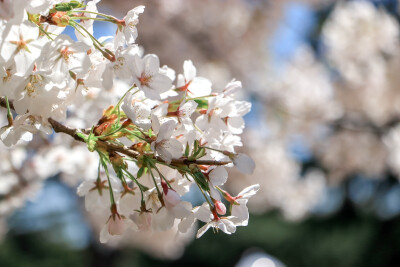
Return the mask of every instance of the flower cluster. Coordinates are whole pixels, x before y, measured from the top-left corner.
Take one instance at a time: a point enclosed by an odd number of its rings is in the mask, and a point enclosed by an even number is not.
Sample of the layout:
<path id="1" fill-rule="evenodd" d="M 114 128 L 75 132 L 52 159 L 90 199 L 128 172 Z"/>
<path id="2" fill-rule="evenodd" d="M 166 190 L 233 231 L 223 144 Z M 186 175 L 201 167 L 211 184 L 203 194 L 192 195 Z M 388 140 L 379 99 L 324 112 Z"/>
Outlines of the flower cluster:
<path id="1" fill-rule="evenodd" d="M 278 207 L 288 219 L 300 219 L 311 213 L 321 212 L 321 206 L 327 211 L 326 199 L 333 202 L 332 191 L 346 192 L 343 188 L 352 185 L 356 179 L 364 178 L 377 180 L 364 183 L 386 183 L 388 176 L 400 178 L 400 168 L 399 147 L 400 143 L 399 110 L 400 96 L 398 88 L 400 64 L 399 36 L 400 30 L 399 23 L 393 15 L 395 11 L 381 3 L 377 4 L 370 1 L 347 1 L 336 3 L 329 8 L 317 10 L 324 14 L 324 23 L 314 29 L 312 41 L 298 45 L 290 58 L 277 67 L 274 61 L 268 66 L 259 70 L 264 73 L 255 77 L 253 72 L 248 80 L 256 80 L 260 87 L 250 86 L 261 104 L 263 123 L 258 122 L 253 132 L 248 132 L 247 146 L 253 146 L 250 153 L 258 161 L 255 176 L 243 179 L 229 179 L 230 188 L 240 188 L 251 179 L 255 179 L 260 185 L 263 194 L 258 194 L 249 205 L 250 211 L 257 212 Z M 331 211 L 338 209 L 341 204 L 335 204 Z M 266 179 L 259 179 L 263 173 Z M 265 145 L 260 146 L 260 138 Z M 373 195 L 378 199 L 383 196 Z M 350 192 L 342 194 L 354 194 Z"/>
<path id="2" fill-rule="evenodd" d="M 236 166 L 239 171 L 249 175 L 254 169 L 254 163 L 247 155 L 234 151 L 242 144 L 240 136 L 244 128 L 243 116 L 250 111 L 251 106 L 249 102 L 235 100 L 234 94 L 242 88 L 240 81 L 233 80 L 222 89 L 214 89 L 208 79 L 197 76 L 196 68 L 190 60 L 184 61 L 182 74 L 176 75 L 174 70 L 166 66 L 161 66 L 157 55 L 143 53 L 143 49 L 135 43 L 140 14 L 144 12 L 144 5 L 134 8 L 122 19 L 98 12 L 96 5 L 100 0 L 89 1 L 85 6 L 79 1 L 48 0 L 0 1 L 0 26 L 2 34 L 0 38 L 0 93 L 2 104 L 7 110 L 7 125 L 0 130 L 0 137 L 5 146 L 13 146 L 22 141 L 31 141 L 36 132 L 48 135 L 54 132 L 68 134 L 76 140 L 86 143 L 88 150 L 98 154 L 98 165 L 90 156 L 84 163 L 81 149 L 73 148 L 77 156 L 75 160 L 64 160 L 67 148 L 61 145 L 46 156 L 36 157 L 33 161 L 38 174 L 43 177 L 56 174 L 57 170 L 42 165 L 61 161 L 66 174 L 72 164 L 84 172 L 97 167 L 97 172 L 87 171 L 87 179 L 78 186 L 78 195 L 84 197 L 87 210 L 105 215 L 104 226 L 100 234 L 100 242 L 106 242 L 112 237 L 122 235 L 126 229 L 164 231 L 171 229 L 178 220 L 178 230 L 184 234 L 198 220 L 207 223 L 199 230 L 198 238 L 210 227 L 229 234 L 235 232 L 236 226 L 245 226 L 248 222 L 247 201 L 258 191 L 259 185 L 249 186 L 234 197 L 222 188 L 228 178 L 227 167 Z M 115 36 L 111 38 L 97 39 L 93 36 L 93 20 L 116 24 L 117 28 Z M 200 191 L 205 201 L 202 205 L 193 207 L 191 203 L 181 198 L 195 186 Z M 95 118 L 86 117 L 86 112 L 92 108 L 96 110 L 104 109 L 97 122 Z M 109 90 L 117 91 L 118 98 L 112 105 L 106 104 Z M 62 33 L 65 27 L 74 27 L 77 41 Z M 75 125 L 72 116 L 83 118 L 88 125 Z M 91 100 L 104 98 L 104 105 L 98 100 L 95 108 Z M 77 128 L 66 127 L 59 121 L 66 121 Z"/>

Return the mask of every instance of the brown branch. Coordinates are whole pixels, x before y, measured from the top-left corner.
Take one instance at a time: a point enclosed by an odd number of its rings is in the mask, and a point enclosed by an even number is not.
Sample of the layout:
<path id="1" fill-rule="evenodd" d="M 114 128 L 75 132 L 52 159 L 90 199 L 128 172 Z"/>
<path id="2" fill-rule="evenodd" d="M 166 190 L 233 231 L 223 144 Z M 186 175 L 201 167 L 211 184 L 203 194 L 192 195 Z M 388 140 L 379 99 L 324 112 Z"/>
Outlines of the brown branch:
<path id="1" fill-rule="evenodd" d="M 100 140 L 98 140 L 97 145 L 104 148 L 110 152 L 118 152 L 129 157 L 137 159 L 140 155 L 140 153 L 125 146 L 112 143 Z M 79 129 L 76 129 L 66 126 L 55 120 L 51 118 L 48 118 L 48 121 L 56 133 L 64 133 L 72 137 L 76 140 L 81 142 L 85 142 L 77 133 Z M 199 160 L 177 159 L 171 161 L 171 165 L 187 165 L 191 164 L 206 165 L 225 165 L 231 163 L 230 161 Z M 6 108 L 6 101 L 4 97 L 0 97 L 0 106 Z M 13 102 L 9 100 L 10 108 L 14 110 Z M 79 130 L 79 131 L 84 133 L 88 133 L 86 129 Z M 161 158 L 157 158 L 157 160 L 165 163 Z"/>

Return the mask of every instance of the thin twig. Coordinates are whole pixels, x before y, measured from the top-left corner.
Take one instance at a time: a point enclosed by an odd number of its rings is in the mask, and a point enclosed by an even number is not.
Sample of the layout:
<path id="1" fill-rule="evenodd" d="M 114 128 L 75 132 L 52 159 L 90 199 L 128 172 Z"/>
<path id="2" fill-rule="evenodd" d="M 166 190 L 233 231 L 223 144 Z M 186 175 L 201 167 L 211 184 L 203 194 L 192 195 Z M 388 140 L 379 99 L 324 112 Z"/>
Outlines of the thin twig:
<path id="1" fill-rule="evenodd" d="M 110 152 L 118 152 L 129 157 L 137 159 L 141 155 L 140 153 L 125 146 L 112 143 L 100 140 L 98 140 L 97 145 L 104 148 Z M 66 126 L 55 120 L 50 117 L 48 121 L 56 133 L 64 133 L 72 137 L 77 141 L 84 142 L 84 141 L 81 137 L 77 135 L 78 129 L 76 129 Z M 185 158 L 181 159 L 173 159 L 171 162 L 172 165 L 188 165 L 192 164 L 203 165 L 226 165 L 232 162 L 228 161 L 203 160 L 191 160 Z M 5 97 L 0 97 L 0 106 L 6 108 L 6 102 Z M 10 108 L 14 110 L 14 106 L 12 101 L 9 101 Z M 83 129 L 79 132 L 87 133 L 87 129 Z M 157 158 L 158 161 L 165 162 L 161 159 Z"/>

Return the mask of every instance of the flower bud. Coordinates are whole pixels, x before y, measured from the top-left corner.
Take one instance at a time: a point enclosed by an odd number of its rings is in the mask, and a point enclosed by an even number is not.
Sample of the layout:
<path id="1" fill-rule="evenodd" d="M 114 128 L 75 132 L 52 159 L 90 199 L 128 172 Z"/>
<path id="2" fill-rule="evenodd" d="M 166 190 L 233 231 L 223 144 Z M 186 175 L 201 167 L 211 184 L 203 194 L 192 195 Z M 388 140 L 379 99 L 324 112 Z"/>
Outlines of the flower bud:
<path id="1" fill-rule="evenodd" d="M 181 200 L 179 195 L 176 191 L 172 189 L 168 189 L 166 193 L 164 195 L 164 201 L 167 206 L 172 207 L 173 207 L 179 204 Z"/>
<path id="2" fill-rule="evenodd" d="M 122 168 L 126 168 L 127 167 L 125 161 L 124 163 L 124 158 L 118 154 L 114 152 L 110 153 L 109 154 L 109 158 L 112 165 L 115 171 L 118 172 L 118 170 Z"/>
<path id="3" fill-rule="evenodd" d="M 218 214 L 223 215 L 226 213 L 226 208 L 224 204 L 220 201 L 217 201 L 213 204 L 215 204 L 215 207 Z"/>
<path id="4" fill-rule="evenodd" d="M 90 152 L 94 152 L 96 150 L 97 144 L 96 140 L 90 139 L 89 139 L 87 143 L 88 149 Z"/>
<path id="5" fill-rule="evenodd" d="M 69 25 L 69 22 L 70 18 L 67 14 L 66 12 L 58 11 L 53 14 L 52 14 L 51 18 L 51 22 L 52 22 L 56 25 L 60 27 L 65 27 Z"/>

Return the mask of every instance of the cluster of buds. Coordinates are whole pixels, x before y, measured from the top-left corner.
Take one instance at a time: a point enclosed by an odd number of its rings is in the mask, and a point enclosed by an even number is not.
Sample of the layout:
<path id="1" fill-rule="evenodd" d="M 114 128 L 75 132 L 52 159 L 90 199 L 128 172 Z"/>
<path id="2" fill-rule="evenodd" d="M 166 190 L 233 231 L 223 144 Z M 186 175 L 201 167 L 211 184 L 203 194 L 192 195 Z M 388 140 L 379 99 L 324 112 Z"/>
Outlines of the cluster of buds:
<path id="1" fill-rule="evenodd" d="M 158 57 L 153 54 L 144 55 L 135 41 L 139 16 L 144 10 L 143 6 L 133 8 L 122 20 L 98 12 L 96 5 L 100 0 L 90 1 L 85 5 L 76 1 L 46 0 L 39 6 L 33 0 L 23 2 L 0 2 L 0 10 L 7 8 L 15 13 L 9 17 L 0 17 L 0 27 L 3 33 L 0 40 L 0 55 L 1 69 L 0 94 L 3 105 L 8 111 L 8 123 L 1 131 L 1 139 L 5 145 L 11 146 L 23 140 L 28 141 L 39 131 L 48 134 L 62 132 L 87 145 L 89 151 L 98 154 L 99 161 L 97 178 L 84 180 L 78 188 L 78 194 L 85 198 L 86 208 L 90 211 L 101 213 L 108 218 L 100 235 L 100 241 L 105 242 L 114 236 L 122 235 L 126 229 L 164 231 L 170 229 L 176 222 L 180 232 L 187 232 L 197 220 L 207 223 L 198 231 L 198 237 L 211 227 L 229 234 L 235 232 L 237 226 L 245 226 L 248 222 L 247 200 L 258 191 L 259 185 L 250 186 L 234 197 L 222 189 L 228 177 L 227 168 L 235 166 L 245 174 L 253 173 L 254 163 L 248 156 L 235 152 L 236 147 L 242 146 L 240 135 L 244 128 L 243 116 L 250 111 L 251 103 L 235 100 L 234 93 L 241 88 L 241 82 L 233 80 L 224 88 L 214 89 L 208 79 L 197 76 L 196 68 L 189 59 L 183 63 L 183 73 L 176 76 L 175 71 L 165 65 L 161 67 Z M 91 90 L 107 91 L 111 88 L 121 91 L 119 102 L 105 109 L 98 123 L 87 129 L 72 129 L 59 122 L 66 120 L 70 110 L 78 110 Z M 93 20 L 117 24 L 117 31 L 113 39 L 96 39 L 93 35 Z M 204 203 L 197 207 L 181 198 L 191 190 L 199 190 L 204 197 Z M 66 26 L 75 27 L 76 41 L 61 33 Z M 228 213 L 223 199 L 229 206 Z"/>

